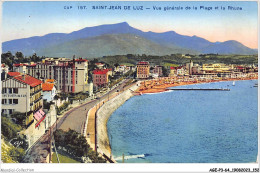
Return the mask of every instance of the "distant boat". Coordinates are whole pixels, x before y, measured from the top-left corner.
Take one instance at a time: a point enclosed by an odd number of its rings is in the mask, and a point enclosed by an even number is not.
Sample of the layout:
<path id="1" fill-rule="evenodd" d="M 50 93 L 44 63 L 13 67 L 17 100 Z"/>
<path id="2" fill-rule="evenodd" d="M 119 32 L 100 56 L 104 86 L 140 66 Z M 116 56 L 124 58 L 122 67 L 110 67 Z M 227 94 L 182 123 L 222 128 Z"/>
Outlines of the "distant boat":
<path id="1" fill-rule="evenodd" d="M 254 87 L 258 87 L 258 83 L 257 82 L 254 86 Z"/>
<path id="2" fill-rule="evenodd" d="M 235 86 L 235 82 L 234 80 L 232 85 Z"/>

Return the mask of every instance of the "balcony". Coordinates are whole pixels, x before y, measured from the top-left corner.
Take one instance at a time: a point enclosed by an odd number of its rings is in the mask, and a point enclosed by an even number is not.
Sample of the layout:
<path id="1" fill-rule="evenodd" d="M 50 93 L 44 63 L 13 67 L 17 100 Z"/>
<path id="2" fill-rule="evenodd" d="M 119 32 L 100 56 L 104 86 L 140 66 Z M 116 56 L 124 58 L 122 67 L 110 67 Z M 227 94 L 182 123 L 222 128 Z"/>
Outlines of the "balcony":
<path id="1" fill-rule="evenodd" d="M 41 110 L 42 106 L 41 104 L 39 107 L 34 110 L 33 109 L 33 113 L 36 113 L 40 108 Z"/>
<path id="2" fill-rule="evenodd" d="M 34 100 L 34 103 L 36 103 L 42 99 L 42 97 L 41 95 L 38 99 Z"/>
<path id="3" fill-rule="evenodd" d="M 36 91 L 31 93 L 31 95 L 34 95 L 42 91 L 42 89 L 40 89 Z"/>

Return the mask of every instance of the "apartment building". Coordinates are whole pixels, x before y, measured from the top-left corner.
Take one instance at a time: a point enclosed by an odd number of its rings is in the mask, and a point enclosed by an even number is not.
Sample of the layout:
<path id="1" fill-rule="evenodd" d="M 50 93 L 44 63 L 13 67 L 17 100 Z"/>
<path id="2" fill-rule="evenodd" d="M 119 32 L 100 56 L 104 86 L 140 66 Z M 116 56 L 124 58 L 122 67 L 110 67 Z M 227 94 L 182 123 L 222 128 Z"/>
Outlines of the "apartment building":
<path id="1" fill-rule="evenodd" d="M 40 63 L 29 65 L 27 66 L 28 70 L 27 70 L 29 75 L 33 76 L 39 79 L 55 79 L 56 83 L 57 90 L 61 91 L 62 92 L 70 92 L 72 93 L 83 92 L 87 91 L 88 73 L 88 60 L 80 58 L 78 59 L 56 58 L 46 58 Z"/>
<path id="2" fill-rule="evenodd" d="M 162 77 L 163 76 L 162 67 L 163 66 L 155 66 L 153 70 L 154 75 L 155 74 L 158 74 L 158 77 Z"/>
<path id="3" fill-rule="evenodd" d="M 149 62 L 139 62 L 137 65 L 137 78 L 141 79 L 145 79 L 149 77 L 149 73 L 150 67 Z"/>

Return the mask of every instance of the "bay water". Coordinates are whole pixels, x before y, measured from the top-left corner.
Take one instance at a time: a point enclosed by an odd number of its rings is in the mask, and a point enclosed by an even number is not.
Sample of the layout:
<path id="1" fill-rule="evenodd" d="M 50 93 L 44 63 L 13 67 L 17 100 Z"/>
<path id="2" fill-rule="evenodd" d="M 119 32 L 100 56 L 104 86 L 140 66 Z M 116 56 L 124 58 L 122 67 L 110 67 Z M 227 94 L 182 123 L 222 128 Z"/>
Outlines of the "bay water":
<path id="1" fill-rule="evenodd" d="M 113 113 L 107 123 L 108 133 L 111 145 L 113 157 L 118 162 L 122 162 L 123 153 L 125 163 L 244 163 L 255 162 L 258 152 L 258 88 L 253 86 L 259 81 L 255 80 L 247 80 L 245 81 L 236 81 L 234 86 L 232 81 L 190 85 L 184 86 L 178 86 L 178 88 L 229 88 L 231 91 L 217 91 L 193 90 L 185 91 L 181 90 L 177 91 L 169 91 L 161 93 L 151 94 L 144 94 L 140 96 L 134 96 L 127 101 Z"/>

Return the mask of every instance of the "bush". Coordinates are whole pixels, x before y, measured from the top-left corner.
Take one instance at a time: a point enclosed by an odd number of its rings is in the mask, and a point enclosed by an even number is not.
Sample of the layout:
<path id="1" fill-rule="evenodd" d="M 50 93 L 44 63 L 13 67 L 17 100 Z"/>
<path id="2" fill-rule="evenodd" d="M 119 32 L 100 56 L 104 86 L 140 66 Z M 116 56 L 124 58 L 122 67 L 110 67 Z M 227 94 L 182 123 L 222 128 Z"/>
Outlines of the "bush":
<path id="1" fill-rule="evenodd" d="M 17 137 L 18 135 L 17 133 L 22 130 L 21 126 L 14 123 L 8 118 L 3 116 L 1 116 L 1 131 L 4 136 L 4 138 L 5 136 L 7 140 L 10 140 Z"/>
<path id="2" fill-rule="evenodd" d="M 26 149 L 28 148 L 28 143 L 27 143 L 25 135 L 18 135 L 18 131 L 19 133 L 22 129 L 22 127 L 21 126 L 16 124 L 9 119 L 10 118 L 4 117 L 2 115 L 1 120 L 1 130 L 2 134 L 7 141 L 15 140 L 20 142 L 22 143 L 18 146 L 21 148 Z"/>
<path id="3" fill-rule="evenodd" d="M 13 147 L 8 151 L 8 155 L 13 158 L 11 159 L 18 162 L 22 162 L 23 158 L 23 157 L 25 154 L 25 153 L 24 149 L 20 148 L 17 148 Z"/>
<path id="4" fill-rule="evenodd" d="M 15 112 L 9 116 L 12 116 L 10 117 L 16 120 L 16 124 L 20 124 L 18 125 L 23 126 L 25 125 L 26 118 L 26 114 L 24 113 L 19 112 Z"/>
<path id="5" fill-rule="evenodd" d="M 48 109 L 49 110 L 51 105 L 55 103 L 51 101 L 52 102 L 47 102 L 47 100 L 43 100 L 43 107 L 44 109 Z"/>
<path id="6" fill-rule="evenodd" d="M 56 107 L 57 110 L 57 114 L 59 114 L 65 109 L 69 106 L 70 103 L 68 102 L 64 102 L 63 105 L 59 106 L 61 107 Z"/>

